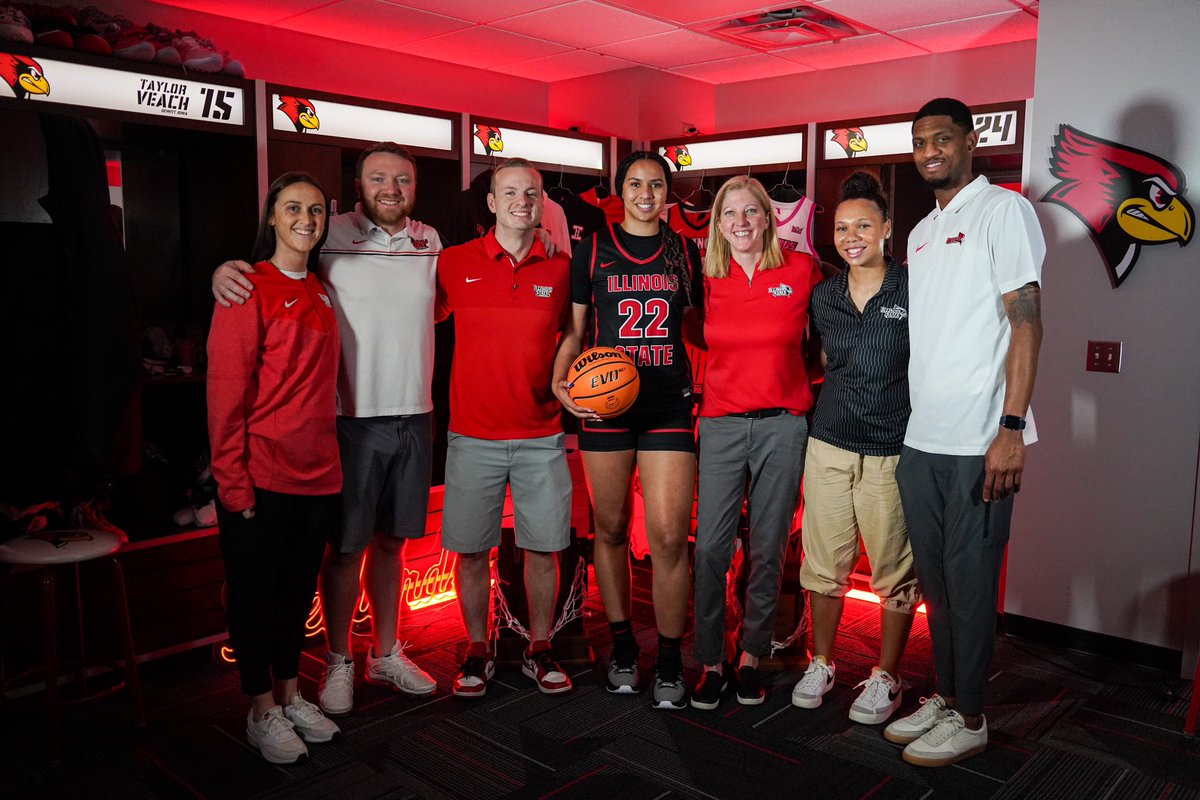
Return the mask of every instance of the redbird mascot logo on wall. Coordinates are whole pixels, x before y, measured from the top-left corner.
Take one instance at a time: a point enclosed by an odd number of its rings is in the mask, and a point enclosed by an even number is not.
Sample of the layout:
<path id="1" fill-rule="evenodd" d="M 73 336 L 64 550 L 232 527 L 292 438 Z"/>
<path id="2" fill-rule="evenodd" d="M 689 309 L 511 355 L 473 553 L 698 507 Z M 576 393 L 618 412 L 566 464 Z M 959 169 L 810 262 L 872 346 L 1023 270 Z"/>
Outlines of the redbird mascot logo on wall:
<path id="1" fill-rule="evenodd" d="M 493 126 L 476 124 L 475 127 L 474 136 L 481 141 L 487 154 L 490 155 L 495 155 L 503 151 L 504 147 L 502 130 Z"/>
<path id="2" fill-rule="evenodd" d="M 847 156 L 852 158 L 867 151 L 868 143 L 860 127 L 835 129 L 831 131 L 831 142 L 838 144 L 845 152 Z"/>
<path id="3" fill-rule="evenodd" d="M 1136 264 L 1142 246 L 1178 242 L 1181 247 L 1190 242 L 1194 229 L 1194 211 L 1184 197 L 1185 178 L 1178 168 L 1155 155 L 1093 136 L 1063 123 L 1054 139 L 1050 159 L 1050 173 L 1060 181 L 1040 199 L 1067 208 L 1086 225 L 1103 257 L 1113 288 L 1119 287 Z"/>
<path id="4" fill-rule="evenodd" d="M 298 133 L 319 129 L 320 121 L 314 105 L 309 99 L 293 96 L 280 96 L 280 103 L 278 107 L 292 122 Z"/>
<path id="5" fill-rule="evenodd" d="M 26 99 L 31 95 L 50 95 L 49 83 L 40 64 L 32 58 L 25 56 L 0 53 L 0 76 L 13 92 L 15 97 L 22 100 Z"/>
<path id="6" fill-rule="evenodd" d="M 693 159 L 686 145 L 673 145 L 664 148 L 662 155 L 671 163 L 675 166 L 676 171 L 680 171 L 684 168 L 693 164 Z"/>

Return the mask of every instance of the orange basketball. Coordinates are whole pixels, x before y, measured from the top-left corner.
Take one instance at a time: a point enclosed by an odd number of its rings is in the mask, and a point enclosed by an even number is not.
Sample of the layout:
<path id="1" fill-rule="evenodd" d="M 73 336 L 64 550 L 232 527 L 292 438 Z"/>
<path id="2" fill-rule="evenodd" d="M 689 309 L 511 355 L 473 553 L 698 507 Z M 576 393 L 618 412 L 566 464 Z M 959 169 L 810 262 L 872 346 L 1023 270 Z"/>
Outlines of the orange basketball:
<path id="1" fill-rule="evenodd" d="M 636 366 L 631 358 L 621 350 L 607 347 L 596 347 L 583 352 L 570 366 L 567 377 L 569 395 L 575 404 L 591 409 L 603 418 L 615 417 L 627 411 L 634 403 L 638 395 L 640 382 Z"/>

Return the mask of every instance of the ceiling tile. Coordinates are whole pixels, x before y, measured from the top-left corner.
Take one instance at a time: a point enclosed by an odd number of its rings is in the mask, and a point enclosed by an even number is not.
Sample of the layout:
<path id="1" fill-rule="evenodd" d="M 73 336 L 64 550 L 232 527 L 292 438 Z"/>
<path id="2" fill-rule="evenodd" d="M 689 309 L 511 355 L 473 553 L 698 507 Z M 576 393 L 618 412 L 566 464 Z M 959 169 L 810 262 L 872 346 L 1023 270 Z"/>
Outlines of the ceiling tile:
<path id="1" fill-rule="evenodd" d="M 863 36 L 772 51 L 773 55 L 807 65 L 816 69 L 831 69 L 928 54 L 925 50 L 905 42 L 898 41 L 884 34 L 872 34 Z"/>
<path id="2" fill-rule="evenodd" d="M 581 0 L 494 22 L 495 27 L 581 48 L 591 47 L 675 30 L 675 26 L 643 15 L 588 0 Z"/>
<path id="3" fill-rule="evenodd" d="M 487 69 L 569 51 L 568 46 L 485 27 L 474 27 L 423 40 L 404 48 L 405 53 L 446 61 L 472 67 Z"/>
<path id="4" fill-rule="evenodd" d="M 1037 35 L 1038 18 L 1021 10 L 952 22 L 894 31 L 891 35 L 933 52 L 946 52 L 1034 39 Z"/>
<path id="5" fill-rule="evenodd" d="M 770 78 L 810 71 L 811 68 L 798 62 L 790 61 L 765 54 L 754 55 L 706 62 L 675 68 L 669 71 L 680 75 L 714 84 L 727 84 L 750 80 Z"/>
<path id="6" fill-rule="evenodd" d="M 639 66 L 635 63 L 584 50 L 576 50 L 541 58 L 491 68 L 494 71 L 544 82 L 552 82 Z"/>
<path id="7" fill-rule="evenodd" d="M 394 49 L 412 42 L 469 27 L 472 23 L 448 17 L 405 8 L 377 0 L 339 0 L 316 9 L 295 15 L 276 23 L 276 27 L 387 49 Z"/>
<path id="8" fill-rule="evenodd" d="M 823 9 L 880 31 L 889 31 L 904 28 L 909 28 L 995 13 L 1012 11 L 1014 7 L 1010 0 L 932 0 L 907 0 L 889 3 L 876 0 L 817 0 L 816 5 Z"/>
<path id="9" fill-rule="evenodd" d="M 668 68 L 728 57 L 752 54 L 752 50 L 705 35 L 685 30 L 677 30 L 670 32 L 591 48 L 601 53 L 627 59 L 645 65 L 663 68 Z"/>
<path id="10" fill-rule="evenodd" d="M 504 2 L 494 2 L 483 0 L 383 0 L 386 2 L 463 19 L 478 23 L 490 22 L 535 10 L 562 4 L 570 0 L 504 0 Z"/>
<path id="11" fill-rule="evenodd" d="M 620 6 L 660 18 L 683 24 L 691 24 L 702 21 L 732 18 L 761 11 L 778 6 L 770 4 L 765 5 L 744 0 L 610 0 L 612 5 Z M 787 6 L 786 0 L 778 5 Z"/>

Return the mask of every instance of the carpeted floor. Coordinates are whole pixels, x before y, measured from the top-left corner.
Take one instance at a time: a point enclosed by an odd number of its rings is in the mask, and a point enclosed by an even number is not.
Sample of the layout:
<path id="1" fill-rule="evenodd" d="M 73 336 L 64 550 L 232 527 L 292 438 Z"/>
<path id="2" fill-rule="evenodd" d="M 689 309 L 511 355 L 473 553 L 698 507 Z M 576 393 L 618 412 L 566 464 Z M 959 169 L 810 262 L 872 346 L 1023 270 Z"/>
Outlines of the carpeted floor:
<path id="1" fill-rule="evenodd" d="M 839 641 L 837 685 L 819 710 L 805 711 L 790 706 L 790 689 L 799 676 L 796 670 L 767 674 L 768 696 L 763 706 L 745 707 L 728 698 L 715 712 L 650 710 L 647 696 L 609 696 L 602 686 L 608 634 L 598 599 L 591 597 L 584 616 L 599 662 L 570 668 L 576 689 L 566 696 L 542 696 L 515 666 L 501 666 L 484 699 L 466 702 L 447 693 L 459 664 L 461 629 L 455 612 L 421 615 L 421 625 L 405 630 L 413 656 L 439 680 L 438 694 L 417 700 L 359 682 L 354 713 L 340 721 L 344 734 L 332 743 L 312 746 L 308 762 L 287 768 L 269 765 L 244 743 L 245 708 L 234 670 L 197 651 L 142 667 L 149 725 L 133 729 L 121 694 L 69 708 L 64 712 L 64 755 L 57 765 L 45 759 L 40 694 L 3 704 L 1 797 L 123 798 L 164 797 L 261 798 L 603 798 L 807 798 L 838 799 L 1013 798 L 1060 800 L 1200 798 L 1200 741 L 1181 732 L 1192 684 L 1168 675 L 998 636 L 988 699 L 989 751 L 958 765 L 936 770 L 909 767 L 877 727 L 859 726 L 846 719 L 856 683 L 868 675 L 878 642 L 877 606 L 850 600 Z M 919 614 L 906 661 L 905 714 L 931 691 L 929 634 Z M 635 616 L 647 671 L 655 649 L 645 571 L 638 570 Z M 319 661 L 306 657 L 300 684 L 305 695 L 315 699 Z"/>

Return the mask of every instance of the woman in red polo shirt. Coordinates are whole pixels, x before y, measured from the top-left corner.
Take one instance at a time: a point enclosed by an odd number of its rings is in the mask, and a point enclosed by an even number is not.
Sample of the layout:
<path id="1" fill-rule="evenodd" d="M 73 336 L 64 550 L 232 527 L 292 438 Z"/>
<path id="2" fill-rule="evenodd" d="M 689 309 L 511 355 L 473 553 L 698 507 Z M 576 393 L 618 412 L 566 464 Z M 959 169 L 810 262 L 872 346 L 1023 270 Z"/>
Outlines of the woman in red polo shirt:
<path id="1" fill-rule="evenodd" d="M 732 560 L 744 499 L 749 499 L 749 573 L 737 664 L 735 682 L 739 704 L 762 704 L 765 695 L 756 666 L 771 648 L 783 560 L 797 503 L 807 441 L 806 414 L 814 404 L 803 353 L 811 290 L 822 278 L 819 264 L 809 254 L 781 250 L 769 198 L 761 183 L 745 175 L 727 180 L 716 195 L 704 267 L 704 335 L 709 354 L 699 425 L 699 490 L 695 561 L 695 655 L 705 670 L 690 700 L 693 708 L 716 709 L 729 680 L 724 663 L 726 577 Z"/>
<path id="2" fill-rule="evenodd" d="M 311 270 L 326 232 L 326 196 L 313 177 L 293 171 L 280 176 L 270 185 L 255 241 L 256 290 L 245 304 L 215 307 L 208 343 L 208 419 L 213 473 L 218 485 L 219 536 L 226 572 L 230 637 L 237 657 L 242 689 L 251 699 L 246 738 L 271 763 L 293 763 L 307 754 L 305 742 L 328 742 L 340 729 L 299 693 L 297 682 L 300 652 L 327 536 L 337 525 L 342 478 L 336 435 L 336 381 L 339 358 L 339 331 L 326 290 Z"/>

